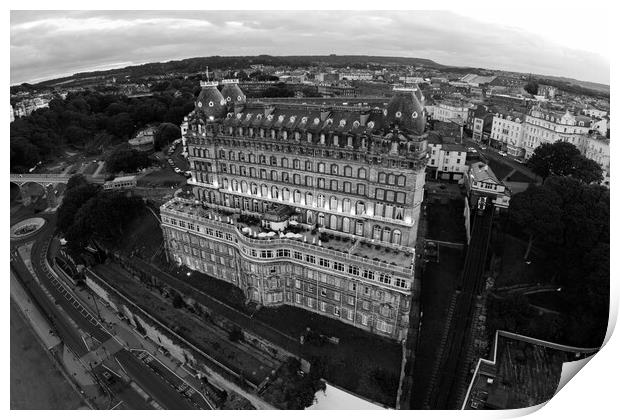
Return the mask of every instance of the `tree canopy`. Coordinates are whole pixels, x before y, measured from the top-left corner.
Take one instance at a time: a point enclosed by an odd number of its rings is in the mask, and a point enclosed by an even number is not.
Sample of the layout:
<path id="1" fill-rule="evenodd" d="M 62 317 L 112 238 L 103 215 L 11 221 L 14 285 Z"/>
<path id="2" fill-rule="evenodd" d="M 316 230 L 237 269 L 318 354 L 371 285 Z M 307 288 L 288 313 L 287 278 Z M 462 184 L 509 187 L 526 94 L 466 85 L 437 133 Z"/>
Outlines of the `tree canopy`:
<path id="1" fill-rule="evenodd" d="M 128 173 L 135 172 L 140 169 L 146 168 L 150 165 L 151 161 L 147 153 L 124 147 L 116 150 L 107 157 L 105 161 L 106 171 L 113 173 L 123 172 Z"/>
<path id="2" fill-rule="evenodd" d="M 183 119 L 194 107 L 194 93 L 192 87 L 182 86 L 184 90 L 180 92 L 167 90 L 150 97 L 130 98 L 124 95 L 87 91 L 69 94 L 64 100 L 58 97 L 50 101 L 49 108 L 44 108 L 34 111 L 30 116 L 17 118 L 10 126 L 11 171 L 24 172 L 39 161 L 58 156 L 68 146 L 92 153 L 101 152 L 101 147 L 107 147 L 124 142 L 145 126 L 154 123 L 168 123 L 179 125 Z"/>
<path id="3" fill-rule="evenodd" d="M 159 126 L 155 135 L 154 146 L 156 150 L 160 150 L 169 144 L 173 141 L 181 137 L 181 132 L 180 128 L 176 125 L 171 123 L 163 123 L 159 125 Z"/>
<path id="4" fill-rule="evenodd" d="M 532 186 L 522 193 L 515 194 L 511 200 L 510 216 L 530 237 L 530 242 L 536 237 L 538 245 L 546 254 L 545 263 L 555 274 L 556 282 L 561 285 L 574 309 L 569 315 L 568 322 L 577 325 L 582 321 L 589 326 L 580 339 L 583 345 L 600 345 L 605 335 L 609 306 L 610 223 L 610 194 L 607 188 L 594 184 L 585 184 L 572 177 L 551 176 L 540 186 Z"/>
<path id="5" fill-rule="evenodd" d="M 144 203 L 140 197 L 128 196 L 126 192 L 120 191 L 105 191 L 98 185 L 88 183 L 82 176 L 74 176 L 70 180 L 62 203 L 58 210 L 57 225 L 59 230 L 64 233 L 67 241 L 72 248 L 79 249 L 85 246 L 92 238 L 96 238 L 116 242 L 121 238 L 124 230 L 132 220 L 144 207 Z"/>
<path id="6" fill-rule="evenodd" d="M 584 182 L 589 183 L 602 181 L 602 169 L 597 163 L 581 155 L 579 151 L 573 144 L 566 142 L 559 141 L 554 143 L 546 143 L 539 146 L 535 149 L 533 155 L 528 161 L 528 166 L 538 175 L 545 179 L 552 175 L 561 176 L 571 176 Z"/>
<path id="7" fill-rule="evenodd" d="M 528 93 L 532 95 L 537 95 L 539 86 L 537 82 L 534 80 L 529 80 L 527 84 L 524 86 L 524 90 Z"/>

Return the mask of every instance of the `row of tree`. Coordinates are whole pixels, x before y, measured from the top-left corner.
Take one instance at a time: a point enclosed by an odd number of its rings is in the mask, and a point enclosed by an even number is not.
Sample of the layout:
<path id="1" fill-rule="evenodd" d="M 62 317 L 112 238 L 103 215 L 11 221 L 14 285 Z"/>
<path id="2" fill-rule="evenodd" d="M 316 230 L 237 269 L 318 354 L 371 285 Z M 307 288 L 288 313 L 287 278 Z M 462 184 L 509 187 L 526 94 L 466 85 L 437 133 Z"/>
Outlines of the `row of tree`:
<path id="1" fill-rule="evenodd" d="M 115 244 L 122 238 L 124 230 L 129 224 L 144 208 L 144 203 L 140 197 L 128 196 L 124 191 L 113 191 L 103 190 L 101 186 L 88 183 L 82 175 L 74 175 L 68 182 L 63 201 L 57 212 L 57 227 L 64 234 L 69 246 L 80 251 L 93 238 L 103 240 Z"/>

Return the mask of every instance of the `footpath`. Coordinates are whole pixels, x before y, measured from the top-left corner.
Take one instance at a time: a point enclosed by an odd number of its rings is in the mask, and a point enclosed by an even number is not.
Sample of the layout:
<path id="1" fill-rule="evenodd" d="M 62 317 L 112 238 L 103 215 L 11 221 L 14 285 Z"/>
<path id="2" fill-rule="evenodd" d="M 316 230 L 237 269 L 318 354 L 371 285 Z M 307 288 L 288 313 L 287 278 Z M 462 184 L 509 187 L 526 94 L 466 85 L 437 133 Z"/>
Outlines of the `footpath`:
<path id="1" fill-rule="evenodd" d="M 146 351 L 175 374 L 179 378 L 197 390 L 203 390 L 203 385 L 201 379 L 188 371 L 179 360 L 161 353 L 158 345 L 149 339 L 142 336 L 123 320 L 118 315 L 108 304 L 89 292 L 87 288 L 73 288 L 72 292 L 84 306 L 88 307 L 92 313 L 98 316 L 102 326 L 109 334 L 113 336 L 125 346 L 131 349 Z M 242 396 L 258 409 L 269 410 L 277 409 L 255 395 L 243 389 L 234 383 L 230 382 L 214 371 L 206 372 L 200 372 L 208 381 L 223 389 L 229 390 Z"/>

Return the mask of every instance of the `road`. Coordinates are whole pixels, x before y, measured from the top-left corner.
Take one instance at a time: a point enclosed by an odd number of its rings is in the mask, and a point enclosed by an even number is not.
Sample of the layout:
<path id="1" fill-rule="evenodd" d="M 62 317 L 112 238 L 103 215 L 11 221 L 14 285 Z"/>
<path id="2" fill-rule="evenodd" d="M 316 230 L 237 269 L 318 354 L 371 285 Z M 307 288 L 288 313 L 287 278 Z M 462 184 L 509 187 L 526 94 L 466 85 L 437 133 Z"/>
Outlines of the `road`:
<path id="1" fill-rule="evenodd" d="M 45 262 L 48 245 L 55 229 L 55 215 L 42 215 L 48 221 L 38 234 L 32 248 L 31 259 L 32 268 L 42 285 L 35 281 L 26 264 L 17 253 L 12 253 L 11 268 L 33 295 L 35 299 L 42 307 L 45 313 L 51 314 L 52 322 L 58 334 L 69 347 L 81 358 L 89 352 L 82 337 L 89 336 L 101 343 L 117 340 L 105 330 L 92 314 L 71 296 L 66 287 L 59 282 L 48 272 Z M 113 355 L 136 383 L 162 407 L 168 409 L 195 409 L 188 399 L 148 368 L 137 358 L 119 344 L 120 350 L 116 351 Z M 145 406 L 131 408 L 141 409 Z"/>
<path id="2" fill-rule="evenodd" d="M 462 291 L 457 297 L 455 311 L 451 321 L 449 336 L 450 338 L 446 353 L 442 362 L 441 374 L 437 389 L 433 390 L 429 408 L 436 409 L 458 409 L 461 389 L 465 381 L 469 366 L 467 359 L 473 317 L 477 295 L 481 293 L 484 283 L 483 277 L 491 230 L 494 209 L 490 205 L 482 215 L 475 214 L 471 239 L 466 258 L 462 277 L 458 288 Z"/>
<path id="3" fill-rule="evenodd" d="M 464 139 L 463 142 L 467 147 L 473 147 L 477 149 L 480 154 L 488 159 L 498 161 L 509 166 L 517 171 L 522 173 L 527 176 L 540 182 L 543 180 L 533 172 L 524 164 L 522 164 L 509 157 L 505 157 L 500 155 L 497 150 L 489 146 L 484 149 L 481 148 L 479 144 L 473 141 L 468 139 Z"/>

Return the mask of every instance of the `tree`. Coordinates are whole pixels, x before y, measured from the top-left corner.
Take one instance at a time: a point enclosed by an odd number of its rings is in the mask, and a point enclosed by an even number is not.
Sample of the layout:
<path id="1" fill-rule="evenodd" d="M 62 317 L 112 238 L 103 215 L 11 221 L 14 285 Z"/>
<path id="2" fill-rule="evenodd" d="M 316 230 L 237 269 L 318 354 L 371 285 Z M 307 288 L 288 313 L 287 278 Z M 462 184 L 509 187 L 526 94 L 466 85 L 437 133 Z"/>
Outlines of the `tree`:
<path id="1" fill-rule="evenodd" d="M 154 146 L 156 150 L 160 150 L 169 144 L 173 141 L 181 137 L 181 130 L 177 125 L 169 123 L 163 123 L 159 125 L 159 126 L 155 135 Z"/>
<path id="2" fill-rule="evenodd" d="M 537 175 L 541 176 L 544 180 L 553 175 L 560 176 L 571 176 L 585 183 L 599 182 L 603 179 L 601 166 L 594 161 L 581 155 L 579 151 L 573 144 L 566 142 L 559 141 L 554 143 L 545 143 L 535 149 L 533 155 L 528 161 L 528 165 Z"/>
<path id="3" fill-rule="evenodd" d="M 527 84 L 524 86 L 524 90 L 528 93 L 532 95 L 537 95 L 539 86 L 537 82 L 534 80 L 529 80 Z"/>
<path id="4" fill-rule="evenodd" d="M 601 167 L 598 163 L 591 159 L 587 158 L 582 155 L 577 155 L 574 160 L 574 166 L 571 175 L 576 178 L 587 184 L 594 183 L 600 183 L 603 179 L 603 171 Z"/>
<path id="5" fill-rule="evenodd" d="M 150 165 L 150 160 L 147 153 L 138 151 L 133 149 L 124 148 L 120 148 L 111 153 L 106 159 L 105 164 L 108 171 L 113 173 L 124 172 L 134 172 L 139 169 L 145 168 Z"/>
<path id="6" fill-rule="evenodd" d="M 528 245 L 523 259 L 527 260 L 533 244 L 536 239 L 543 238 L 547 241 L 555 241 L 561 230 L 559 223 L 561 210 L 558 206 L 558 198 L 553 192 L 542 186 L 531 185 L 526 191 L 514 195 L 510 204 L 510 216 L 522 229 L 529 237 Z"/>
<path id="7" fill-rule="evenodd" d="M 544 180 L 551 175 L 566 176 L 571 173 L 574 159 L 580 154 L 579 151 L 573 144 L 565 142 L 558 142 L 554 143 L 546 143 L 539 146 L 535 149 L 533 154 L 528 161 L 528 165 L 537 175 L 541 176 Z"/>

